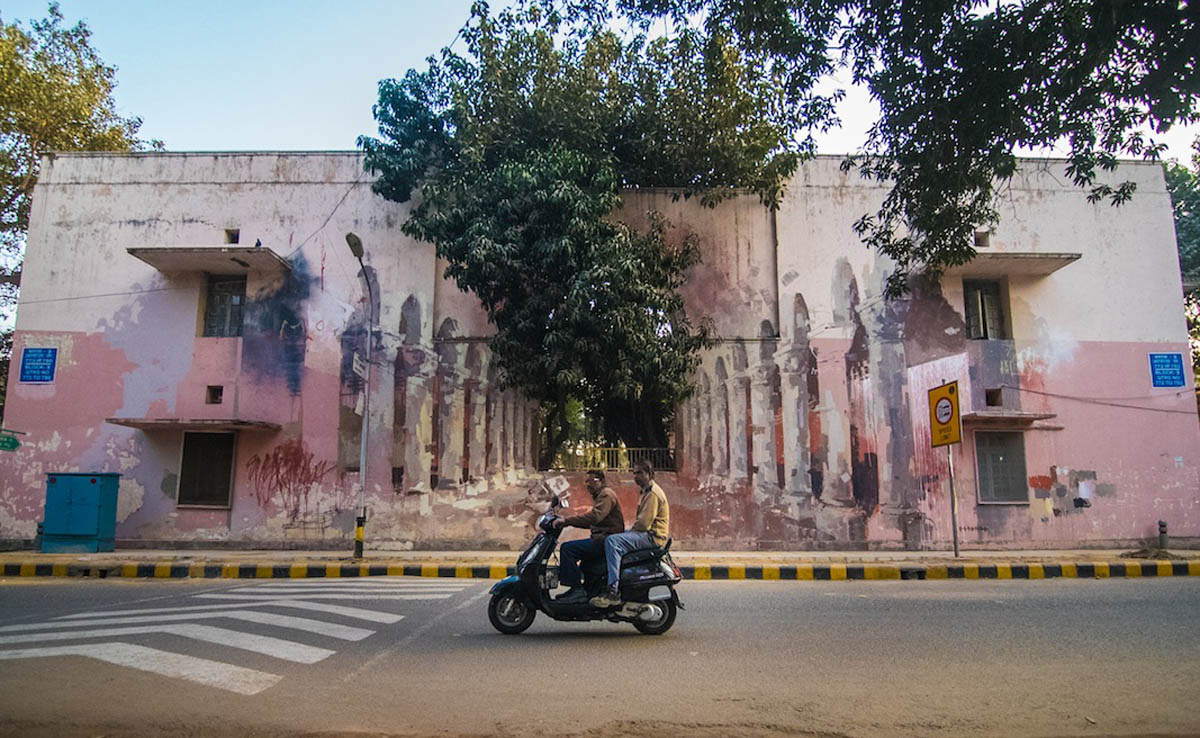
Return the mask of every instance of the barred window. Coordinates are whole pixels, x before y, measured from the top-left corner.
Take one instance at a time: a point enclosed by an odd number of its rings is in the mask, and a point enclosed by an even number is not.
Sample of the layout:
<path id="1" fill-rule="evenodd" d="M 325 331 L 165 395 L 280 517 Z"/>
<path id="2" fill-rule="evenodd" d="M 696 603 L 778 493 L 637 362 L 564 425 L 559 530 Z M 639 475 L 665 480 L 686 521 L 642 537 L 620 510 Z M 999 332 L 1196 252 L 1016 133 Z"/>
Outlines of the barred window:
<path id="1" fill-rule="evenodd" d="M 242 337 L 243 325 L 243 310 L 246 292 L 246 277 L 230 275 L 209 275 L 206 294 L 203 334 L 206 337 Z"/>
<path id="2" fill-rule="evenodd" d="M 1024 451 L 1023 434 L 1019 432 L 979 432 L 974 435 L 977 459 L 979 494 L 979 502 L 1019 503 L 1028 502 L 1028 487 Z"/>

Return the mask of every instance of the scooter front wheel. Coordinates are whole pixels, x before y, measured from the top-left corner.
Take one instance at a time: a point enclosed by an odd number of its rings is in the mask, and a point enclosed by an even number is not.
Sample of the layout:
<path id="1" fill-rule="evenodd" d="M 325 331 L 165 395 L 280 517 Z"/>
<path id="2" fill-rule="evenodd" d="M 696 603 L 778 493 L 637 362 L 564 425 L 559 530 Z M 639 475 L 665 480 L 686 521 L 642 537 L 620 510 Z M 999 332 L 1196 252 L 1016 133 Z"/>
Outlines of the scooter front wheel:
<path id="1" fill-rule="evenodd" d="M 526 630 L 533 622 L 537 611 L 532 607 L 520 596 L 512 592 L 503 592 L 493 596 L 489 602 L 488 611 L 489 620 L 495 629 L 504 634 L 518 634 Z"/>
<path id="2" fill-rule="evenodd" d="M 664 600 L 654 604 L 663 612 L 661 616 L 649 621 L 639 619 L 634 621 L 635 628 L 644 635 L 661 635 L 671 628 L 676 618 L 677 612 L 676 603 L 672 600 Z"/>

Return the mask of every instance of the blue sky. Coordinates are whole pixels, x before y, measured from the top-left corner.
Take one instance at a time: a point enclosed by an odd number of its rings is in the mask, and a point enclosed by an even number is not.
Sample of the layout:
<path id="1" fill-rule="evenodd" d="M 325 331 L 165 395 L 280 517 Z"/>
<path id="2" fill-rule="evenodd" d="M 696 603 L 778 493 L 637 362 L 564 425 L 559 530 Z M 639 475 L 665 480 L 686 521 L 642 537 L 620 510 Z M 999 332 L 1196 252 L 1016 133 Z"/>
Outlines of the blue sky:
<path id="1" fill-rule="evenodd" d="M 67 23 L 85 19 L 92 32 L 92 43 L 106 62 L 118 67 L 116 97 L 121 113 L 143 117 L 142 137 L 162 139 L 168 150 L 351 150 L 358 134 L 376 134 L 371 112 L 379 79 L 399 76 L 451 42 L 467 17 L 471 0 L 60 0 Z M 844 128 L 817 138 L 821 153 L 845 154 L 857 148 L 876 113 L 864 92 L 851 90 L 841 108 Z M 46 0 L 0 0 L 0 18 L 7 22 L 45 17 Z M 1169 133 L 1170 155 L 1186 161 L 1199 126 Z"/>
<path id="2" fill-rule="evenodd" d="M 142 136 L 162 139 L 169 150 L 350 150 L 358 134 L 375 132 L 371 111 L 380 78 L 399 76 L 450 42 L 467 17 L 470 0 L 411 1 L 407 0 L 240 0 L 62 0 L 60 7 L 68 24 L 84 18 L 92 32 L 92 42 L 105 62 L 118 67 L 115 96 L 122 114 L 143 117 Z M 0 16 L 7 22 L 46 16 L 46 0 L 0 0 Z"/>

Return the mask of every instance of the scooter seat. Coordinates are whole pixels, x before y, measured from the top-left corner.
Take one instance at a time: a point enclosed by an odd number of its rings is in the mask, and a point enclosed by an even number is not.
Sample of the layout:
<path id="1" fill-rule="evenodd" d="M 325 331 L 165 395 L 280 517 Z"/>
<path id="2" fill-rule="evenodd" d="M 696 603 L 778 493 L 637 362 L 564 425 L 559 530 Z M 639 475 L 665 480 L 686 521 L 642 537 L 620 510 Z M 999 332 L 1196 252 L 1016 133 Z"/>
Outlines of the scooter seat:
<path id="1" fill-rule="evenodd" d="M 635 551 L 625 554 L 622 558 L 622 565 L 630 565 L 658 559 L 665 551 L 660 548 L 656 547 L 651 549 L 644 549 Z"/>

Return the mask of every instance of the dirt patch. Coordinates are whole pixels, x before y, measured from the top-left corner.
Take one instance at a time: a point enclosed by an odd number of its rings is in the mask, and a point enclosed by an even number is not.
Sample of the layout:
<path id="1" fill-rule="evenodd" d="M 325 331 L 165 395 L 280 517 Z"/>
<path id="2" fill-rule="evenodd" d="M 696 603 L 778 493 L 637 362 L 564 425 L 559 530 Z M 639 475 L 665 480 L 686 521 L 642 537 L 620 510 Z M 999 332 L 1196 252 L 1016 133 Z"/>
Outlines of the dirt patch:
<path id="1" fill-rule="evenodd" d="M 1180 554 L 1164 549 L 1154 548 L 1148 549 L 1144 548 L 1139 550 L 1120 554 L 1120 558 L 1150 559 L 1159 560 L 1188 560 L 1199 557 Z"/>
<path id="2" fill-rule="evenodd" d="M 0 725 L 0 738 L 546 738 L 550 736 L 572 736 L 576 738 L 643 738 L 649 734 L 659 738 L 848 738 L 843 734 L 806 731 L 790 726 L 767 723 L 677 723 L 665 721 L 618 721 L 581 732 L 565 732 L 560 728 L 549 729 L 524 727 L 512 730 L 490 731 L 485 733 L 413 732 L 306 731 L 286 728 L 221 724 L 190 725 L 181 723 L 128 725 L 102 724 L 68 724 L 52 722 L 15 721 Z"/>

